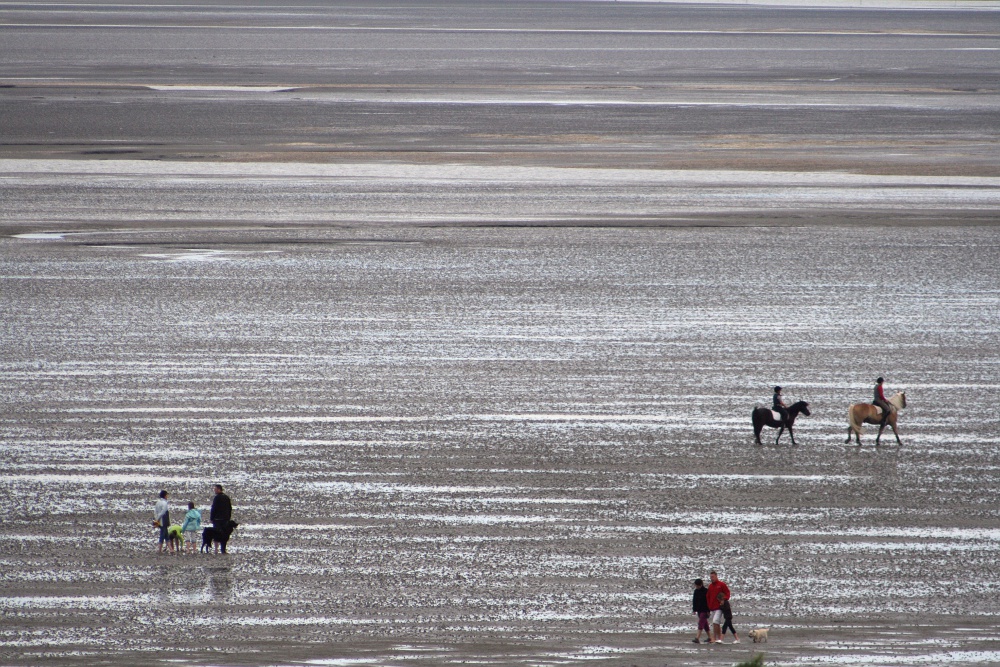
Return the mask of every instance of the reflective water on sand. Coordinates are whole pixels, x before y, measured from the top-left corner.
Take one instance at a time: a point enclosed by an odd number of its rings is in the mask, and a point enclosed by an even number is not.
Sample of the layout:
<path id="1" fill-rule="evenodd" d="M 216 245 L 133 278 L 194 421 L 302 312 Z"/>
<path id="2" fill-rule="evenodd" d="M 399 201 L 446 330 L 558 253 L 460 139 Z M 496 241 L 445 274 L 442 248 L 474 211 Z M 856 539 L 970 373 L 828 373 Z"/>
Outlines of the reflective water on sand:
<path id="1" fill-rule="evenodd" d="M 829 172 L 536 167 L 456 165 L 258 163 L 42 160 L 0 160 L 5 205 L 0 220 L 17 224 L 53 222 L 51 232 L 63 231 L 56 221 L 70 219 L 100 224 L 142 221 L 186 223 L 193 219 L 214 218 L 221 210 L 226 223 L 257 224 L 262 218 L 277 224 L 312 222 L 349 224 L 359 222 L 441 224 L 471 223 L 503 225 L 567 221 L 597 224 L 618 221 L 677 224 L 707 216 L 780 216 L 794 210 L 799 218 L 826 218 L 835 210 L 843 221 L 859 213 L 895 216 L 900 210 L 970 215 L 1000 210 L 1000 177 L 933 175 L 878 175 Z M 153 258 L 180 261 L 231 261 L 267 249 L 245 247 L 224 249 L 191 245 L 152 253 Z M 170 230 L 153 228 L 147 234 L 168 237 Z M 104 233 L 105 242 L 120 243 L 121 237 Z M 116 208 L 109 211 L 101 202 L 114 199 Z M 85 235 L 78 241 L 97 242 Z"/>
<path id="2" fill-rule="evenodd" d="M 994 487 L 1000 338 L 1000 238 L 991 227 L 868 228 L 822 227 L 783 229 L 400 229 L 178 230 L 175 244 L 228 252 L 264 235 L 268 254 L 232 254 L 227 262 L 186 264 L 169 261 L 158 237 L 143 230 L 1 241 L 0 275 L 6 308 L 1 375 L 8 390 L 0 432 L 5 471 L 0 487 L 6 514 L 2 530 L 4 642 L 57 655 L 126 642 L 142 651 L 156 648 L 145 629 L 163 615 L 189 630 L 192 644 L 245 641 L 242 628 L 253 627 L 255 639 L 301 644 L 364 640 L 383 647 L 355 659 L 390 665 L 398 641 L 417 636 L 456 654 L 413 654 L 416 662 L 496 659 L 481 637 L 517 644 L 534 663 L 672 655 L 678 664 L 702 659 L 666 637 L 687 636 L 688 580 L 718 566 L 735 591 L 738 627 L 772 626 L 769 655 L 808 664 L 831 660 L 832 623 L 865 618 L 869 634 L 903 610 L 937 627 L 950 617 L 989 619 L 999 611 L 968 580 L 970 571 L 987 572 L 1000 553 L 991 497 L 967 492 L 971 485 Z M 158 488 L 171 489 L 177 522 L 188 498 L 205 508 L 215 479 L 230 487 L 241 523 L 228 556 L 156 556 L 149 518 Z M 881 373 L 911 401 L 900 420 L 902 448 L 888 435 L 878 449 L 870 426 L 861 448 L 844 444 L 847 404 L 868 398 L 872 376 Z M 791 398 L 810 400 L 814 416 L 796 424 L 797 444 L 754 446 L 748 414 L 777 381 Z M 929 660 L 939 649 L 893 642 L 893 655 Z M 556 636 L 600 649 L 574 648 L 556 658 L 543 639 Z M 870 594 L 892 580 L 893 606 Z M 962 643 L 966 665 L 982 653 Z M 54 630 L 38 638 L 29 627 L 39 623 Z"/>

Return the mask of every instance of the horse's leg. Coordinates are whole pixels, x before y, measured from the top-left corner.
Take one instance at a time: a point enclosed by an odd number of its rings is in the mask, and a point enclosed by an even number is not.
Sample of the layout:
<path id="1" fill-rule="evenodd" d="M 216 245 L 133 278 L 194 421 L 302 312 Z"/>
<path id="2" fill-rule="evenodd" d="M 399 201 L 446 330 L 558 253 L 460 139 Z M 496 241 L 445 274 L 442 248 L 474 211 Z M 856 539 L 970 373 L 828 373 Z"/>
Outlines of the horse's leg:
<path id="1" fill-rule="evenodd" d="M 896 426 L 896 421 L 892 420 L 890 424 L 892 428 L 895 437 L 897 441 L 897 445 L 901 445 L 902 444 L 900 439 L 898 433 Z"/>
<path id="2" fill-rule="evenodd" d="M 762 445 L 760 435 L 763 425 L 756 413 L 752 413 L 752 420 L 754 431 L 755 439 L 757 445 Z"/>
<path id="3" fill-rule="evenodd" d="M 775 440 L 775 445 L 778 445 L 778 442 L 785 428 L 784 424 L 782 424 L 779 429 L 777 436 Z"/>
<path id="4" fill-rule="evenodd" d="M 876 446 L 880 445 L 880 438 L 883 431 L 885 427 L 885 424 L 880 424 L 878 433 L 876 439 Z"/>
<path id="5" fill-rule="evenodd" d="M 853 434 L 857 441 L 857 445 L 860 446 L 860 428 L 858 428 L 853 425 L 853 421 L 850 421 L 848 426 L 847 437 L 845 444 L 849 444 L 851 440 Z"/>
<path id="6" fill-rule="evenodd" d="M 861 432 L 861 428 L 860 424 L 863 424 L 863 419 L 859 424 L 853 405 L 849 412 L 849 423 L 847 439 L 844 444 L 849 444 L 853 433 L 858 446 L 861 446 L 860 436 Z"/>
<path id="7" fill-rule="evenodd" d="M 794 438 L 792 426 L 793 425 L 789 424 L 788 429 L 789 435 L 790 435 L 792 447 L 796 445 Z"/>

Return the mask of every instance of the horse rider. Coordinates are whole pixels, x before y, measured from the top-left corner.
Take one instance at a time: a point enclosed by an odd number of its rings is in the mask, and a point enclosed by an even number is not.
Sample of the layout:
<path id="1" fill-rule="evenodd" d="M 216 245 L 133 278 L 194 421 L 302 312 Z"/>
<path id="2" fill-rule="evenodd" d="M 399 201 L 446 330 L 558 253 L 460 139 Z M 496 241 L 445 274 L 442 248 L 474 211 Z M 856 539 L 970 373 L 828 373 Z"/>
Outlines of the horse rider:
<path id="1" fill-rule="evenodd" d="M 873 404 L 883 410 L 880 425 L 880 427 L 884 427 L 888 419 L 892 409 L 892 407 L 885 397 L 883 388 L 884 378 L 880 376 L 876 380 L 874 391 Z"/>
<path id="2" fill-rule="evenodd" d="M 772 409 L 781 415 L 781 420 L 784 424 L 788 422 L 789 414 L 781 395 L 782 387 L 775 385 L 774 390 L 772 404 Z"/>

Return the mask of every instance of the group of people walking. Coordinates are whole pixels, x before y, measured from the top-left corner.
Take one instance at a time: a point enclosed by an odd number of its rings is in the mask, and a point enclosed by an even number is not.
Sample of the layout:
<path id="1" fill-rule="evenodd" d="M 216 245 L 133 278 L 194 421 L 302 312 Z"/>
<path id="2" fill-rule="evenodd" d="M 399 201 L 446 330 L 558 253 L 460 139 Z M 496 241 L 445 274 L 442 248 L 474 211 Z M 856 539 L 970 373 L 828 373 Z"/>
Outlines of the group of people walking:
<path id="1" fill-rule="evenodd" d="M 697 644 L 706 643 L 723 643 L 725 632 L 730 631 L 733 636 L 733 643 L 741 643 L 732 623 L 733 616 L 730 601 L 730 590 L 726 583 L 720 580 L 716 571 L 712 570 L 709 575 L 711 583 L 706 587 L 701 577 L 694 580 L 693 606 L 693 612 L 698 618 L 698 628 L 696 637 L 692 641 Z M 703 631 L 707 637 L 703 640 L 701 639 Z"/>
<path id="2" fill-rule="evenodd" d="M 192 500 L 188 502 L 188 510 L 181 525 L 171 525 L 170 517 L 169 494 L 168 490 L 161 490 L 154 508 L 154 516 L 153 525 L 159 529 L 158 553 L 162 553 L 166 548 L 173 554 L 176 547 L 179 552 L 186 543 L 188 553 L 194 553 L 197 549 L 197 536 L 201 528 L 202 516 Z M 232 515 L 232 505 L 230 497 L 225 493 L 222 484 L 214 484 L 214 495 L 210 511 L 210 519 L 214 527 L 219 528 L 230 523 Z"/>

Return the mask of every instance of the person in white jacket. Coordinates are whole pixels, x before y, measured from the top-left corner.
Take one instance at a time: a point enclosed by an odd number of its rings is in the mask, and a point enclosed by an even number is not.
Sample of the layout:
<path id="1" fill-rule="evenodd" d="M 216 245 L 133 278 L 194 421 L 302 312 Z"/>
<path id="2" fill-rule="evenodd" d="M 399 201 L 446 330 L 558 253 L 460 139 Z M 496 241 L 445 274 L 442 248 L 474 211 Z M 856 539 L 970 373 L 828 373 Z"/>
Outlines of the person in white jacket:
<path id="1" fill-rule="evenodd" d="M 164 549 L 164 543 L 168 543 L 172 553 L 173 549 L 173 543 L 168 540 L 168 529 L 170 525 L 169 512 L 168 492 L 162 489 L 159 493 L 159 498 L 154 508 L 154 525 L 158 525 L 159 529 L 159 538 L 158 553 L 162 553 Z"/>

